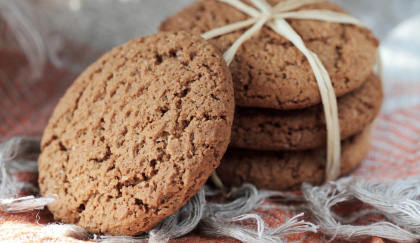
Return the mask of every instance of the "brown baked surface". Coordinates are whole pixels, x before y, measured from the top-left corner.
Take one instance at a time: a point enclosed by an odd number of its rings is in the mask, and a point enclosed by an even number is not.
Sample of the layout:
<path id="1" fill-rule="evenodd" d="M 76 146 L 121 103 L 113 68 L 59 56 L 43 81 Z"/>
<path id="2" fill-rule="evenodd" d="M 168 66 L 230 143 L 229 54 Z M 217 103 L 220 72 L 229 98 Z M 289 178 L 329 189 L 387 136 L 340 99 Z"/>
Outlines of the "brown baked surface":
<path id="1" fill-rule="evenodd" d="M 226 186 L 238 186 L 244 183 L 251 183 L 260 188 L 276 190 L 282 190 L 294 188 L 299 188 L 304 181 L 314 185 L 320 184 L 324 181 L 325 165 L 325 148 L 320 148 L 312 150 L 302 151 L 276 152 L 268 152 L 229 148 L 217 170 L 218 175 Z M 347 174 L 359 164 L 368 153 L 370 145 L 370 129 L 368 128 L 361 133 L 342 142 L 341 159 L 341 175 Z"/>
<path id="2" fill-rule="evenodd" d="M 284 111 L 271 109 L 248 108 L 236 107 L 230 146 L 233 147 L 260 150 L 297 150 L 310 149 L 320 147 L 326 145 L 326 126 L 325 117 L 322 104 L 299 110 Z M 339 122 L 341 134 L 341 138 L 345 139 L 359 132 L 372 122 L 379 112 L 383 99 L 383 94 L 382 83 L 380 79 L 372 74 L 360 88 L 339 98 L 338 99 Z"/>
<path id="3" fill-rule="evenodd" d="M 236 104 L 240 106 L 281 109 L 291 109 L 304 108 L 321 102 L 318 87 L 311 68 L 304 55 L 287 40 L 265 26 L 258 35 L 245 42 L 238 51 L 230 67 L 233 78 Z M 332 81 L 337 96 L 343 95 L 361 86 L 371 73 L 375 60 L 375 55 L 378 42 L 369 29 L 352 25 L 310 20 L 288 20 L 293 29 L 301 36 L 308 48 L 317 54 L 327 69 Z M 161 23 L 160 30 L 183 30 L 198 34 L 204 33 L 215 28 L 248 19 L 247 15 L 227 4 L 214 0 L 203 0 L 195 3 Z M 222 52 L 229 48 L 247 28 L 213 39 L 209 41 Z M 301 9 L 325 9 L 340 12 L 345 12 L 341 8 L 334 4 L 326 2 L 319 4 L 313 4 Z M 273 5 L 281 0 L 270 0 Z"/>
<path id="4" fill-rule="evenodd" d="M 95 233 L 135 235 L 149 230 L 161 220 L 177 211 L 200 189 L 219 163 L 229 143 L 234 109 L 233 87 L 230 73 L 223 59 L 215 48 L 199 37 L 183 32 L 173 33 L 161 33 L 136 39 L 113 49 L 85 70 L 67 91 L 56 107 L 42 138 L 42 153 L 39 159 L 39 182 L 42 195 L 57 194 L 59 199 L 53 204 L 48 206 L 56 220 L 79 225 Z"/>

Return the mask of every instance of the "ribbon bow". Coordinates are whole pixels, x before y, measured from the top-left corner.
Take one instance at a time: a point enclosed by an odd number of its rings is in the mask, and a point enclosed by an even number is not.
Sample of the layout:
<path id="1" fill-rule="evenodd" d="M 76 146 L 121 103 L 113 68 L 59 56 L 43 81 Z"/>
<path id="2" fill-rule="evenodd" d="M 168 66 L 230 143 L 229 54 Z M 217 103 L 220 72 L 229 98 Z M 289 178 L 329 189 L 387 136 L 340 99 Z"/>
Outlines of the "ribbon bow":
<path id="1" fill-rule="evenodd" d="M 256 8 L 250 6 L 239 0 L 217 0 L 230 5 L 250 16 L 252 18 L 214 29 L 203 34 L 202 37 L 206 40 L 236 31 L 252 25 L 246 32 L 236 40 L 233 44 L 224 54 L 224 58 L 229 66 L 239 47 L 247 40 L 258 33 L 265 24 L 267 26 L 294 44 L 306 57 L 314 73 L 320 92 L 326 120 L 327 134 L 326 181 L 334 180 L 339 177 L 340 171 L 341 143 L 337 104 L 337 100 L 328 72 L 316 54 L 309 50 L 305 45 L 302 39 L 293 29 L 285 19 L 287 18 L 300 19 L 308 19 L 355 25 L 364 27 L 364 24 L 358 19 L 349 15 L 327 10 L 309 10 L 291 11 L 310 4 L 325 2 L 325 0 L 289 0 L 283 1 L 272 7 L 266 0 L 249 0 Z"/>

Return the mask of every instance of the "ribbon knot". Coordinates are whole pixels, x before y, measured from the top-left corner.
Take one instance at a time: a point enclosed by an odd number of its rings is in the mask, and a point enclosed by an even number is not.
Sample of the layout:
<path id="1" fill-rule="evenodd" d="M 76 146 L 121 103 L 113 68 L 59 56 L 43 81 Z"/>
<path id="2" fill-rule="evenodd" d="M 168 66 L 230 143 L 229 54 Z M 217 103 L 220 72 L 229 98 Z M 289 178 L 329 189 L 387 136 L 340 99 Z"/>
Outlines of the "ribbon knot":
<path id="1" fill-rule="evenodd" d="M 259 18 L 261 19 L 259 20 L 264 19 L 268 19 L 265 21 L 268 21 L 274 18 L 274 12 L 262 12 Z"/>
<path id="2" fill-rule="evenodd" d="M 242 34 L 223 55 L 228 65 L 231 63 L 237 51 L 244 42 L 258 33 L 263 26 L 267 26 L 280 35 L 292 42 L 296 48 L 298 48 L 307 59 L 312 69 L 319 88 L 326 120 L 327 134 L 326 176 L 326 182 L 338 178 L 340 171 L 341 143 L 337 104 L 337 99 L 328 73 L 317 55 L 308 49 L 302 39 L 293 29 L 288 23 L 286 19 L 290 18 L 295 19 L 308 19 L 355 25 L 364 27 L 364 24 L 358 19 L 349 15 L 327 10 L 306 10 L 292 11 L 311 4 L 325 2 L 325 0 L 286 0 L 272 6 L 265 0 L 249 0 L 255 7 L 250 6 L 239 0 L 217 0 L 230 5 L 251 17 L 249 19 L 214 29 L 201 35 L 205 39 L 211 39 L 223 35 L 251 26 L 251 27 Z"/>

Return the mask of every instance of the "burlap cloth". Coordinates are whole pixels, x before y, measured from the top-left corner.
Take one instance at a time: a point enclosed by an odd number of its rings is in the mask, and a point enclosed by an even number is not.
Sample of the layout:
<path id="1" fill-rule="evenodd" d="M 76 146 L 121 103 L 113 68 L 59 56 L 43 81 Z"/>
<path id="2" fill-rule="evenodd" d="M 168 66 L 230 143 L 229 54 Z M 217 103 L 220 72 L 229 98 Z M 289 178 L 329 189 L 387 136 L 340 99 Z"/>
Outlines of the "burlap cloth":
<path id="1" fill-rule="evenodd" d="M 361 165 L 349 175 L 353 176 L 381 180 L 408 178 L 420 175 L 420 101 L 418 97 L 420 93 L 420 82 L 403 82 L 403 76 L 400 80 L 387 83 L 387 95 L 383 110 L 378 119 L 373 131 L 371 151 Z M 27 62 L 24 56 L 19 52 L 9 48 L 0 50 L 0 142 L 10 137 L 19 135 L 32 136 L 40 136 L 56 103 L 77 75 L 64 69 L 57 68 L 50 64 L 47 65 L 41 79 L 29 82 L 24 78 L 27 73 Z M 54 221 L 48 210 L 40 210 L 27 213 L 7 214 L 0 211 L 0 242 L 83 242 L 74 239 L 43 234 L 40 230 L 40 226 Z M 265 221 L 271 227 L 279 226 L 294 215 L 288 205 L 266 201 L 256 211 Z M 193 232 L 191 235 L 172 241 L 177 242 L 239 242 L 232 239 L 211 238 Z M 287 237 L 287 241 L 308 242 L 326 242 L 326 237 L 319 233 L 315 234 L 309 233 L 307 234 L 299 234 Z M 15 175 L 22 181 L 37 181 L 37 174 L 28 172 Z M 358 223 L 363 224 L 375 222 L 382 219 L 372 215 L 368 215 Z M 343 213 L 364 206 L 360 205 L 345 204 L 342 208 Z M 390 242 L 379 238 L 373 237 L 362 242 Z M 338 239 L 333 242 L 348 242 Z"/>

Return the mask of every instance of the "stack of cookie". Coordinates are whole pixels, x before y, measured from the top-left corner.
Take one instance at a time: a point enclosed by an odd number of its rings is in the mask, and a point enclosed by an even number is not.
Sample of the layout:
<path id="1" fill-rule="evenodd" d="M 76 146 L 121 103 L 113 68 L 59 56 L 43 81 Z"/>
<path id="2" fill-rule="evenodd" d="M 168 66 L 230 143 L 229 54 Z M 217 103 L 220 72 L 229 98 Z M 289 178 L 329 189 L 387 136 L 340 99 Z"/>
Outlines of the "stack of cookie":
<path id="1" fill-rule="evenodd" d="M 93 233 L 103 233 L 115 235 L 134 235 L 151 230 L 156 224 L 176 212 L 203 187 L 209 177 L 219 165 L 230 142 L 230 147 L 218 169 L 218 174 L 226 185 L 233 186 L 249 181 L 259 187 L 280 190 L 300 185 L 304 181 L 319 183 L 324 180 L 326 128 L 321 99 L 313 71 L 305 57 L 289 41 L 267 28 L 243 44 L 229 67 L 221 55 L 243 34 L 243 30 L 224 35 L 207 42 L 197 35 L 221 26 L 247 19 L 245 14 L 217 0 L 204 0 L 196 3 L 163 23 L 160 30 L 168 31 L 135 39 L 108 52 L 84 71 L 69 88 L 56 107 L 44 132 L 41 144 L 42 152 L 38 160 L 40 193 L 44 195 L 57 195 L 55 202 L 47 206 L 56 220 L 81 226 Z M 351 25 L 307 20 L 294 20 L 289 23 L 304 40 L 308 48 L 315 52 L 328 70 L 338 98 L 342 145 L 342 173 L 346 173 L 357 165 L 368 151 L 370 125 L 379 111 L 382 100 L 381 81 L 372 72 L 378 43 L 369 30 Z M 344 11 L 335 5 L 324 3 L 308 5 L 307 9 L 327 9 L 338 12 Z"/>
<path id="2" fill-rule="evenodd" d="M 234 85 L 236 108 L 230 147 L 217 171 L 219 176 L 227 186 L 236 186 L 248 181 L 261 188 L 281 190 L 298 186 L 303 182 L 320 183 L 324 180 L 326 141 L 326 126 L 320 93 L 312 69 L 304 55 L 289 41 L 267 27 L 263 27 L 261 31 L 241 46 L 230 66 Z M 345 174 L 357 166 L 368 152 L 369 144 L 369 128 L 380 109 L 383 97 L 381 80 L 372 73 L 375 61 L 378 42 L 368 29 L 352 25 L 312 20 L 287 20 L 292 28 L 301 36 L 307 47 L 318 55 L 328 72 L 338 98 L 339 119 L 342 143 L 341 173 Z M 159 29 L 163 31 L 185 30 L 197 34 L 201 34 L 216 28 L 248 19 L 248 16 L 235 8 L 218 0 L 203 0 L 195 3 L 164 21 Z M 247 29 L 216 37 L 209 41 L 223 54 Z M 335 4 L 325 2 L 306 6 L 301 9 L 323 9 L 338 12 L 346 12 Z M 273 5 L 281 0 L 273 0 L 269 3 Z"/>

